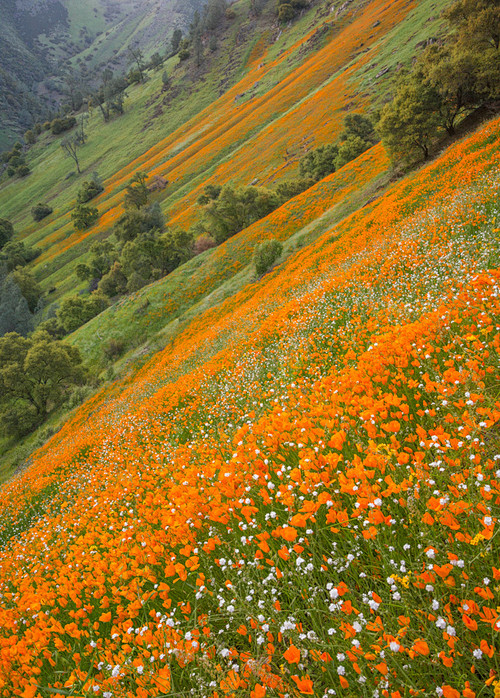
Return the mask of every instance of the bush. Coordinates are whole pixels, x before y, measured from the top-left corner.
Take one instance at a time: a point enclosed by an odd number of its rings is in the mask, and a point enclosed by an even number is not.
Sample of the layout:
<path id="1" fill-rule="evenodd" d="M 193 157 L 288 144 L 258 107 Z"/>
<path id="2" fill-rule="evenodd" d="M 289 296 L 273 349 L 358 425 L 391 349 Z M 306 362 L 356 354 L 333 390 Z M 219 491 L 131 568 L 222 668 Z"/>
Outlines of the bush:
<path id="1" fill-rule="evenodd" d="M 89 201 L 94 198 L 104 190 L 103 186 L 97 181 L 93 180 L 89 181 L 84 181 L 77 195 L 77 201 L 79 204 L 83 204 Z"/>
<path id="2" fill-rule="evenodd" d="M 50 128 L 53 135 L 58 135 L 73 128 L 76 124 L 76 118 L 72 116 L 69 116 L 61 118 L 55 118 L 50 124 Z"/>
<path id="3" fill-rule="evenodd" d="M 283 247 L 281 242 L 275 239 L 269 239 L 259 244 L 255 249 L 253 259 L 257 275 L 261 276 L 267 272 L 281 255 Z"/>
<path id="4" fill-rule="evenodd" d="M 14 234 L 14 229 L 12 223 L 8 219 L 0 218 L 0 249 L 6 244 L 7 244 Z"/>
<path id="5" fill-rule="evenodd" d="M 207 250 L 213 248 L 217 246 L 215 239 L 207 233 L 204 233 L 195 240 L 193 250 L 195 255 L 201 254 Z"/>
<path id="6" fill-rule="evenodd" d="M 106 357 L 110 360 L 116 359 L 123 354 L 125 347 L 124 342 L 120 340 L 115 339 L 111 339 L 105 346 L 103 350 Z"/>
<path id="7" fill-rule="evenodd" d="M 336 166 L 336 160 L 338 153 L 338 146 L 333 144 L 324 144 L 306 154 L 300 161 L 299 168 L 300 177 L 309 177 L 317 181 L 335 172 Z"/>
<path id="8" fill-rule="evenodd" d="M 39 221 L 52 213 L 53 209 L 49 205 L 41 203 L 39 203 L 31 208 L 31 212 L 32 216 L 35 221 Z"/>
<path id="9" fill-rule="evenodd" d="M 99 217 L 98 209 L 80 204 L 78 204 L 71 215 L 74 225 L 75 230 L 80 231 L 89 227 L 97 221 Z"/>
<path id="10" fill-rule="evenodd" d="M 15 173 L 17 176 L 22 178 L 25 177 L 30 174 L 30 170 L 28 166 L 26 164 L 22 164 L 16 169 Z"/>

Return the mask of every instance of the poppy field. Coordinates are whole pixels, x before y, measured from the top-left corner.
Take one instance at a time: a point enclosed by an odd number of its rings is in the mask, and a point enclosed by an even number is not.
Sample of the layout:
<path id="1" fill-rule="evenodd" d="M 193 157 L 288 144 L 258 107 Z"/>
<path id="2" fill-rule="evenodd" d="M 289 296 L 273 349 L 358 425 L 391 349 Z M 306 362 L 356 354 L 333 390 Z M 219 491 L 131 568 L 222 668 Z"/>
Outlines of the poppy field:
<path id="1" fill-rule="evenodd" d="M 499 196 L 500 120 L 496 119 L 334 226 L 239 293 L 194 318 L 166 348 L 133 375 L 109 385 L 83 405 L 44 447 L 34 454 L 31 466 L 2 490 L 0 506 L 0 696 L 28 698 L 57 695 L 107 698 L 325 696 L 477 698 L 500 695 L 500 567 L 498 539 L 500 504 L 500 200 Z"/>

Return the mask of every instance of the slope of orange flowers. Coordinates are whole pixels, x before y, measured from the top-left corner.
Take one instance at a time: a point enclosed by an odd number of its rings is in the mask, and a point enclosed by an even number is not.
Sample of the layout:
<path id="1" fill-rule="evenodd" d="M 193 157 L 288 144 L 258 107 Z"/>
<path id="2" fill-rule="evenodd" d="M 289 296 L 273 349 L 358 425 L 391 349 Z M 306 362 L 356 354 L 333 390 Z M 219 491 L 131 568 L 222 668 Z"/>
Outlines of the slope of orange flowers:
<path id="1" fill-rule="evenodd" d="M 160 175 L 169 181 L 169 185 L 159 199 L 173 224 L 189 227 L 196 215 L 196 199 L 208 183 L 248 184 L 254 180 L 266 186 L 296 172 L 299 160 L 310 149 L 337 138 L 346 109 L 364 110 L 366 97 L 360 94 L 351 76 L 368 61 L 373 61 L 379 47 L 393 27 L 403 20 L 415 4 L 410 0 L 373 0 L 346 9 L 338 16 L 318 21 L 308 33 L 274 59 L 250 64 L 248 73 L 209 107 L 120 170 L 105 183 L 106 192 L 95 201 L 101 215 L 98 224 L 87 231 L 74 233 L 69 214 L 44 240 L 45 249 L 36 264 L 42 264 L 67 253 L 91 236 L 110 229 L 123 212 L 122 200 L 124 187 L 137 170 L 144 170 L 149 176 Z M 322 25 L 330 28 L 330 39 L 323 48 L 313 52 L 279 80 L 274 77 L 307 43 Z M 261 83 L 266 86 L 261 95 L 251 96 Z"/>
<path id="2" fill-rule="evenodd" d="M 254 285 L 200 317 L 132 379 L 93 398 L 36 456 L 29 470 L 3 490 L 0 511 L 0 695 L 27 698 L 52 694 L 125 698 L 168 695 L 231 696 L 443 696 L 453 698 L 492 695 L 498 682 L 500 457 L 498 370 L 500 349 L 499 120 L 495 121 L 339 224 Z"/>

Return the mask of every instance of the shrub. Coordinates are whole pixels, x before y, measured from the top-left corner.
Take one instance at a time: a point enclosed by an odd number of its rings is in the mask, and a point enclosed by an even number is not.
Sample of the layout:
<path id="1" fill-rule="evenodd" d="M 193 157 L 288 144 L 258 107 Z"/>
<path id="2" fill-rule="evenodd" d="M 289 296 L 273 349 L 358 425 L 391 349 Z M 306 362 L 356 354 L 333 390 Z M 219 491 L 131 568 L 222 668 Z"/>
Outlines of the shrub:
<path id="1" fill-rule="evenodd" d="M 35 221 L 39 221 L 52 213 L 53 209 L 49 205 L 41 203 L 39 203 L 31 208 L 31 212 L 32 216 Z"/>
<path id="2" fill-rule="evenodd" d="M 202 233 L 195 241 L 193 250 L 195 255 L 201 254 L 207 250 L 213 248 L 217 246 L 215 239 L 207 233 Z"/>
<path id="3" fill-rule="evenodd" d="M 82 204 L 88 202 L 102 192 L 104 188 L 99 182 L 93 180 L 89 181 L 84 181 L 77 195 L 77 203 Z"/>
<path id="4" fill-rule="evenodd" d="M 257 275 L 261 276 L 267 272 L 281 255 L 283 247 L 281 242 L 275 239 L 269 239 L 259 244 L 255 249 L 253 259 Z"/>
<path id="5" fill-rule="evenodd" d="M 77 122 L 75 117 L 71 116 L 60 118 L 56 118 L 51 122 L 50 127 L 51 131 L 53 135 L 57 135 L 64 132 L 69 130 L 75 126 Z"/>
<path id="6" fill-rule="evenodd" d="M 12 223 L 8 219 L 0 218 L 0 249 L 13 237 L 14 233 L 14 229 Z"/>
<path id="7" fill-rule="evenodd" d="M 86 206 L 82 204 L 78 204 L 71 215 L 74 225 L 75 230 L 80 231 L 89 227 L 98 220 L 99 216 L 98 209 L 93 207 Z"/>
<path id="8" fill-rule="evenodd" d="M 29 167 L 25 164 L 21 164 L 18 168 L 17 166 L 16 172 L 15 172 L 17 176 L 22 178 L 25 177 L 30 174 L 30 170 Z"/>
<path id="9" fill-rule="evenodd" d="M 117 358 L 123 354 L 125 347 L 124 342 L 120 340 L 115 339 L 111 339 L 105 346 L 103 350 L 105 355 L 109 360 L 113 360 Z"/>

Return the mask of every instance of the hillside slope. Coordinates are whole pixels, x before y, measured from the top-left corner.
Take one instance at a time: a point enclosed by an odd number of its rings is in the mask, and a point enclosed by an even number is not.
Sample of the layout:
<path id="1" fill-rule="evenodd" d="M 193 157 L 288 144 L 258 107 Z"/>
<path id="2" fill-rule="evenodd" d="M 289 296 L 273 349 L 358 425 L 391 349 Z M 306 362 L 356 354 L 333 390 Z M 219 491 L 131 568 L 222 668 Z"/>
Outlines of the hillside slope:
<path id="1" fill-rule="evenodd" d="M 44 120 L 47 114 L 56 108 L 54 85 L 50 88 L 51 78 L 61 75 L 61 66 L 83 64 L 91 72 L 107 64 L 124 71 L 128 65 L 127 49 L 130 44 L 139 45 L 147 55 L 159 50 L 164 55 L 171 35 L 176 27 L 186 32 L 195 10 L 203 7 L 203 0 L 163 0 L 159 3 L 155 0 L 87 0 L 80 2 L 73 0 L 45 0 L 39 3 L 28 0 L 3 0 L 1 11 L 0 44 L 0 151 L 9 145 L 36 121 Z"/>
<path id="2" fill-rule="evenodd" d="M 37 455 L 30 469 L 3 491 L 2 509 L 0 685 L 5 695 L 36 696 L 49 689 L 78 695 L 151 696 L 161 694 L 220 695 L 330 695 L 332 690 L 371 696 L 374 690 L 427 695 L 430 680 L 447 696 L 479 695 L 498 669 L 494 638 L 500 623 L 493 599 L 500 579 L 495 550 L 500 500 L 498 458 L 499 258 L 497 194 L 500 120 L 496 120 L 373 202 L 343 220 L 259 281 L 188 324 L 176 340 L 132 378 L 97 395 Z"/>

